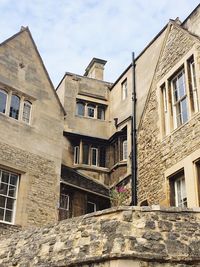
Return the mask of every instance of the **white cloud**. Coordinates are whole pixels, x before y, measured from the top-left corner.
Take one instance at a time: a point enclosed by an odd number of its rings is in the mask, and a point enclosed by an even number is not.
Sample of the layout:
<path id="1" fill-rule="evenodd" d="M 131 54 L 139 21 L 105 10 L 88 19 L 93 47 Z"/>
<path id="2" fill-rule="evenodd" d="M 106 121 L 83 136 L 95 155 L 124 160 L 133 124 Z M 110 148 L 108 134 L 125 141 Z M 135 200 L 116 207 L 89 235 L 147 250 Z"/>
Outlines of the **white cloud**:
<path id="1" fill-rule="evenodd" d="M 175 19 L 178 15 L 182 20 L 199 4 L 199 0 L 177 0 L 176 3 L 172 0 L 103 0 L 77 0 L 73 1 L 67 0 L 51 0 L 47 1 L 39 0 L 28 1 L 24 0 L 13 1 L 9 0 L 0 0 L 1 17 L 0 26 L 0 41 L 2 41 L 19 30 L 21 25 L 29 26 L 51 78 L 56 86 L 63 74 L 67 71 L 83 74 L 86 67 L 92 57 L 99 57 L 108 60 L 105 71 L 105 76 L 107 80 L 114 81 L 127 66 L 131 61 L 131 52 L 135 51 L 137 55 L 147 44 L 161 29 L 166 24 L 170 18 Z"/>

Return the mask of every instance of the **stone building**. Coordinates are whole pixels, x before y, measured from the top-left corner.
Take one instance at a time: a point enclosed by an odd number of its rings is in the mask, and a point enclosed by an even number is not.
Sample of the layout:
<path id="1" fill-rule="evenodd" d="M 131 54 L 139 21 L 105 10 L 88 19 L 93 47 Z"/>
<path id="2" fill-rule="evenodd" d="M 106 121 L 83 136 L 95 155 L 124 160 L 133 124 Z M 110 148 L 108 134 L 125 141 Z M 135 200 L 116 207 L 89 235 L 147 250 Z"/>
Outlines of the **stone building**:
<path id="1" fill-rule="evenodd" d="M 65 74 L 57 89 L 58 96 L 67 112 L 64 125 L 63 171 L 66 166 L 75 170 L 76 174 L 85 176 L 90 180 L 95 181 L 109 188 L 122 185 L 130 189 L 131 185 L 131 166 L 132 142 L 131 138 L 133 113 L 132 108 L 133 72 L 135 72 L 135 84 L 137 100 L 136 113 L 138 169 L 138 205 L 160 204 L 164 206 L 179 206 L 198 207 L 200 198 L 199 179 L 200 163 L 199 130 L 199 115 L 200 71 L 199 67 L 200 7 L 198 6 L 183 23 L 178 18 L 169 22 L 136 58 L 134 64 L 130 64 L 113 85 L 103 81 L 103 72 L 106 61 L 96 58 L 92 59 L 83 76 L 71 73 Z M 87 196 L 85 200 L 79 202 L 82 212 L 87 209 Z M 92 199 L 94 212 L 97 208 L 99 199 Z M 68 188 L 71 182 L 65 171 L 65 182 L 69 179 Z M 126 204 L 130 204 L 132 199 L 128 199 Z"/>
<path id="2" fill-rule="evenodd" d="M 59 199 L 60 167 L 61 163 L 63 123 L 64 117 L 64 110 L 57 96 L 28 28 L 22 28 L 19 32 L 7 40 L 0 44 L 0 222 L 25 226 L 37 226 L 57 221 L 58 214 L 57 210 Z"/>
<path id="3" fill-rule="evenodd" d="M 24 226 L 33 225 L 41 225 L 46 223 L 76 216 L 110 207 L 110 198 L 109 193 L 111 188 L 123 186 L 129 191 L 126 204 L 131 205 L 132 155 L 132 137 L 133 117 L 136 117 L 138 170 L 138 205 L 160 204 L 164 206 L 179 206 L 198 207 L 200 199 L 200 146 L 199 139 L 200 129 L 199 120 L 200 68 L 200 5 L 184 21 L 170 20 L 167 24 L 127 68 L 114 83 L 105 82 L 103 78 L 106 61 L 98 58 L 93 58 L 82 75 L 66 72 L 55 91 L 28 28 L 23 28 L 17 34 L 0 44 L 0 147 L 0 222 Z M 137 92 L 136 113 L 133 114 L 133 85 Z"/>

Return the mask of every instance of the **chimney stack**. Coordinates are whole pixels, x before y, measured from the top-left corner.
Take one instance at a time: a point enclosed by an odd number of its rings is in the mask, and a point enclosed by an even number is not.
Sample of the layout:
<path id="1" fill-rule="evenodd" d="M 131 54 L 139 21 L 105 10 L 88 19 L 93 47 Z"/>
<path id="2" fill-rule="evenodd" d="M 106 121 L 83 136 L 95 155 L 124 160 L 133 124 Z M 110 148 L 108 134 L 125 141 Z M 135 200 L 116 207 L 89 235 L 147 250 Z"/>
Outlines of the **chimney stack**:
<path id="1" fill-rule="evenodd" d="M 106 61 L 101 59 L 95 58 L 93 58 L 89 64 L 85 71 L 84 76 L 91 78 L 93 78 L 99 80 L 103 80 L 104 78 L 104 65 L 108 62 Z"/>

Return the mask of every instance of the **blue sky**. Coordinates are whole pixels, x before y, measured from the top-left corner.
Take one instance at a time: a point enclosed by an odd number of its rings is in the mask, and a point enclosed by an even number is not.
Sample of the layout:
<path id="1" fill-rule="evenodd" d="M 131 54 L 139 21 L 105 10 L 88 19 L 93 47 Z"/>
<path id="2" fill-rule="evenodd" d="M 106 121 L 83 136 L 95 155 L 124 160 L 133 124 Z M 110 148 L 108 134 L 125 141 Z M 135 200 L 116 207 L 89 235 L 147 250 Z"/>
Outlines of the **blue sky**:
<path id="1" fill-rule="evenodd" d="M 195 7 L 199 4 L 199 0 L 96 0 L 50 0 L 46 1 L 42 0 L 20 0 L 16 1 L 8 0 L 0 0 L 1 19 L 0 20 L 0 43 L 18 31 L 22 25 L 29 27 L 51 78 L 56 87 L 66 71 L 73 72 L 82 75 L 90 60 L 94 57 L 102 58 L 108 61 L 105 67 L 105 80 L 114 82 L 117 78 L 130 63 L 132 50 L 138 54 L 162 28 L 169 20 L 178 17 L 183 21 Z"/>

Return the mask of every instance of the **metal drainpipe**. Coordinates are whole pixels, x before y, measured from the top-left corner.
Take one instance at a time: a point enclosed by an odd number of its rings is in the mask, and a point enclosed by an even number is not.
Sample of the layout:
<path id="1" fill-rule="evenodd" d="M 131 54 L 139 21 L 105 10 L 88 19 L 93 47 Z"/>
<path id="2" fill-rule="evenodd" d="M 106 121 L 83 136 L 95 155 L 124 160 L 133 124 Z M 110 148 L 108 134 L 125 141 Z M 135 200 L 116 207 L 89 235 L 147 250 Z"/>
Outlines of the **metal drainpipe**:
<path id="1" fill-rule="evenodd" d="M 136 206 L 137 204 L 137 138 L 136 119 L 136 100 L 137 102 L 136 94 L 136 90 L 135 71 L 135 56 L 133 51 L 132 53 L 132 112 L 131 131 L 131 157 L 132 177 L 132 196 L 131 205 Z"/>

